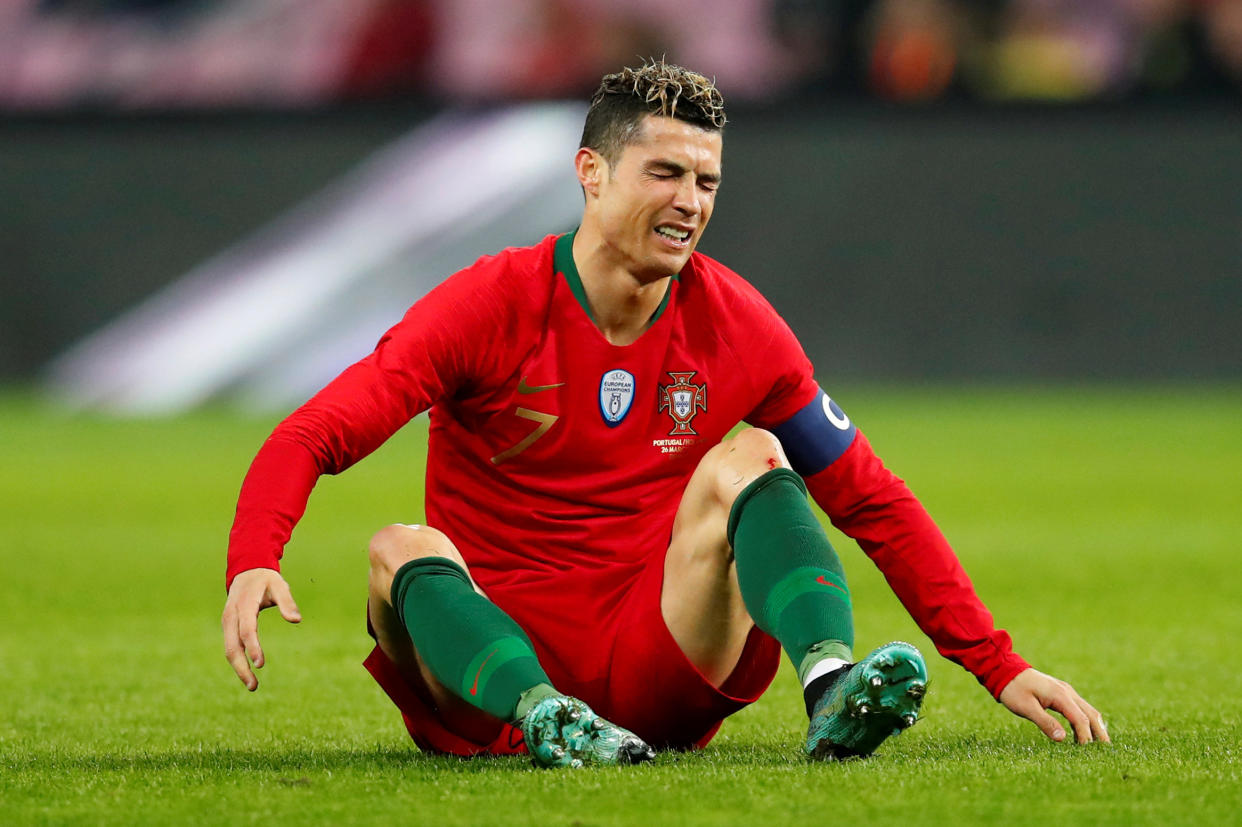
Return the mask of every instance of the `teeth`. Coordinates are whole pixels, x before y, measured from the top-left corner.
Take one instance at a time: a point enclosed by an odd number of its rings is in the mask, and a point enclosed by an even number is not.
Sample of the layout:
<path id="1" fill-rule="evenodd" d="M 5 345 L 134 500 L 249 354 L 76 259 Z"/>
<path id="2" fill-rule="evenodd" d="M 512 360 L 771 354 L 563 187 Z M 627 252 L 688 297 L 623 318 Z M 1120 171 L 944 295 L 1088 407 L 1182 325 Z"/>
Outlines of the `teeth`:
<path id="1" fill-rule="evenodd" d="M 657 227 L 655 232 L 677 240 L 684 240 L 689 237 L 690 232 L 674 228 L 673 227 Z"/>

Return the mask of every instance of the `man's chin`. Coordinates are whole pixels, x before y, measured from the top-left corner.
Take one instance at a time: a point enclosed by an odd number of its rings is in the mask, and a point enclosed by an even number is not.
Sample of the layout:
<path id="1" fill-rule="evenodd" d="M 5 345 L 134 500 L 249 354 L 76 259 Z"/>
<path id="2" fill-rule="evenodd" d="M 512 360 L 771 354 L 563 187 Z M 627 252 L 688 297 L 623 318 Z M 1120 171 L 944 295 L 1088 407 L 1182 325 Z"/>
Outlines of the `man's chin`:
<path id="1" fill-rule="evenodd" d="M 650 271 L 662 273 L 658 278 L 679 274 L 685 266 L 694 250 L 692 245 L 683 250 L 674 252 L 670 251 L 662 251 L 650 259 Z"/>

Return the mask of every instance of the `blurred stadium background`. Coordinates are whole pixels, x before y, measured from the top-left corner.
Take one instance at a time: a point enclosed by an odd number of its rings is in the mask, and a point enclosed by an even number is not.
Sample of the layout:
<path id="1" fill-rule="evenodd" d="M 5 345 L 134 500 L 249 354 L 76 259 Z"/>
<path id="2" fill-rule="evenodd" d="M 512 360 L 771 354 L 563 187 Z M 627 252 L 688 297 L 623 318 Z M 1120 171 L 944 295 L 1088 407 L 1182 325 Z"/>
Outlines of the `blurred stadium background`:
<path id="1" fill-rule="evenodd" d="M 801 335 L 826 384 L 839 380 L 1238 380 L 1242 369 L 1242 0 L 687 0 L 678 4 L 585 0 L 3 0 L 0 20 L 0 383 L 47 386 L 74 404 L 137 412 L 176 411 L 221 395 L 276 409 L 298 402 L 360 354 L 431 284 L 481 254 L 573 228 L 581 205 L 570 166 L 586 98 L 602 73 L 645 56 L 662 56 L 715 76 L 731 106 L 724 195 L 703 247 L 757 283 Z"/>

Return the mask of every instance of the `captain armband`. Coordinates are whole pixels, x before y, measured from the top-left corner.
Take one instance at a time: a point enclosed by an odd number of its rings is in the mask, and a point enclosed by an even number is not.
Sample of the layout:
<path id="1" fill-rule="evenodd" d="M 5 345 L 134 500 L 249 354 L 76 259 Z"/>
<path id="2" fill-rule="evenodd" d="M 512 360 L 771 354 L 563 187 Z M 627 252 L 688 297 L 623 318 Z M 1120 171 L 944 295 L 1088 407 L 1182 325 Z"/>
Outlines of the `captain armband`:
<path id="1" fill-rule="evenodd" d="M 770 429 L 779 440 L 794 470 L 803 477 L 808 477 L 820 472 L 837 460 L 850 447 L 858 431 L 847 415 L 821 388 L 814 399 L 785 422 Z"/>

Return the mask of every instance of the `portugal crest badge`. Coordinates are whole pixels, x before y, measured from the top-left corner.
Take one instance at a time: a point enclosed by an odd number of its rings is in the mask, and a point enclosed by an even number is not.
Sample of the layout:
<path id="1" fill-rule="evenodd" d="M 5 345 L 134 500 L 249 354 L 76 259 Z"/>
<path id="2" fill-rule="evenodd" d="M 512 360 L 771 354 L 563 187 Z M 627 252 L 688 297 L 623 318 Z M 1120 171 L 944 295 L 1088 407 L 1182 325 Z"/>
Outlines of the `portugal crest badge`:
<path id="1" fill-rule="evenodd" d="M 631 407 L 635 390 L 635 377 L 624 369 L 612 369 L 602 375 L 599 390 L 599 404 L 602 417 L 609 427 L 615 427 L 625 418 Z"/>
<path id="2" fill-rule="evenodd" d="M 659 412 L 668 411 L 674 423 L 673 429 L 669 432 L 669 436 L 679 436 L 698 435 L 691 425 L 693 419 L 699 410 L 707 411 L 706 394 L 706 383 L 695 384 L 690 381 L 697 371 L 670 372 L 666 373 L 673 379 L 672 383 L 658 386 Z"/>

